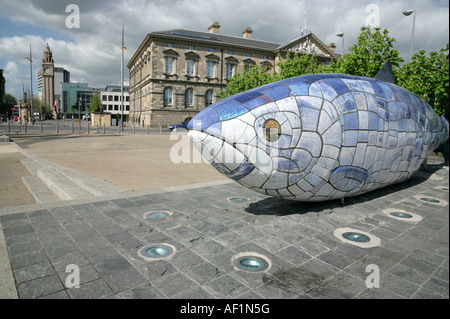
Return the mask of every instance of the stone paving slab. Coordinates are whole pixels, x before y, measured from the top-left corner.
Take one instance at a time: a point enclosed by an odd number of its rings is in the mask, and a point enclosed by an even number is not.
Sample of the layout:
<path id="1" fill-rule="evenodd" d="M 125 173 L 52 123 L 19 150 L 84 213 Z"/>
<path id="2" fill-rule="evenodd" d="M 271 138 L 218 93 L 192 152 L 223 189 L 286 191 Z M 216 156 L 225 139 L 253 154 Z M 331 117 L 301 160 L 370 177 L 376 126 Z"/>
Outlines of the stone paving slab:
<path id="1" fill-rule="evenodd" d="M 69 202 L 47 208 L 16 210 L 11 214 L 0 214 L 0 222 L 14 279 L 14 287 L 10 287 L 12 294 L 24 299 L 46 298 L 67 299 L 101 298 L 198 299 L 208 298 L 333 299 L 449 298 L 449 253 L 448 170 L 439 159 L 428 162 L 428 172 L 420 172 L 409 181 L 354 198 L 346 199 L 344 205 L 337 201 L 320 203 L 300 203 L 262 196 L 235 183 L 226 183 L 192 189 L 186 187 L 171 191 L 140 193 L 134 196 L 100 199 L 77 203 Z M 372 248 L 360 248 L 334 236 L 334 230 L 344 227 L 353 228 L 380 238 L 380 246 Z M 238 255 L 250 252 L 265 257 L 270 263 L 270 267 L 261 273 L 238 269 L 233 261 Z M 176 250 L 173 255 L 163 260 L 149 261 L 139 256 L 139 251 L 148 244 L 169 244 Z M 423 219 L 418 222 L 394 219 L 383 211 L 392 208 L 420 215 Z M 366 271 L 369 264 L 379 269 L 379 288 L 367 288 L 367 281 L 374 272 Z M 72 271 L 67 268 L 70 264 L 79 268 L 79 288 L 70 287 Z M 167 211 L 172 213 L 163 219 L 148 219 L 143 216 L 152 211 Z M 421 197 L 432 197 L 440 202 L 434 203 L 420 201 Z M 229 201 L 233 197 L 249 199 L 242 202 Z"/>

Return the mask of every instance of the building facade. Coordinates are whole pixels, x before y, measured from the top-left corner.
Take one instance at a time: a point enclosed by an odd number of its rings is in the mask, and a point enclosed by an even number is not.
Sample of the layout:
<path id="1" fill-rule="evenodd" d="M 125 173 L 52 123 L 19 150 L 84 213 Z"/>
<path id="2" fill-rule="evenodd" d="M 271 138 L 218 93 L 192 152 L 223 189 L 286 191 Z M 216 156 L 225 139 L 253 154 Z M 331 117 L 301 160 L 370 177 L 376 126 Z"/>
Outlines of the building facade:
<path id="1" fill-rule="evenodd" d="M 47 45 L 43 54 L 41 69 L 37 71 L 37 78 L 38 98 L 41 99 L 44 105 L 52 109 L 54 117 L 61 112 L 61 83 L 65 83 L 70 82 L 70 72 L 61 67 L 55 67 L 52 53 L 47 43 Z"/>
<path id="2" fill-rule="evenodd" d="M 111 113 L 112 115 L 121 116 L 122 112 L 121 108 L 122 106 L 121 99 L 122 95 L 121 90 L 121 86 L 117 85 L 107 85 L 105 89 L 100 92 L 100 96 L 103 110 L 105 112 Z M 128 119 L 129 113 L 129 87 L 124 85 L 123 90 L 123 113 L 125 118 L 124 120 Z"/>
<path id="3" fill-rule="evenodd" d="M 244 29 L 241 37 L 220 35 L 220 24 L 216 22 L 208 28 L 208 32 L 200 32 L 181 29 L 149 33 L 143 41 L 127 65 L 130 73 L 130 87 L 129 91 L 130 101 L 129 121 L 134 124 L 144 126 L 148 125 L 152 126 L 176 124 L 186 118 L 191 117 L 207 106 L 218 101 L 220 97 L 220 92 L 225 89 L 229 79 L 235 74 L 248 71 L 251 66 L 266 66 L 270 73 L 276 70 L 278 61 L 285 59 L 289 52 L 316 55 L 322 63 L 328 63 L 337 60 L 337 56 L 334 52 L 335 44 L 325 45 L 313 33 L 307 33 L 294 40 L 284 44 L 261 41 L 252 39 L 253 30 L 249 28 Z"/>
<path id="4" fill-rule="evenodd" d="M 91 100 L 94 93 L 100 93 L 101 90 L 99 89 L 88 87 L 88 83 L 61 83 L 61 115 L 67 118 L 74 116 L 74 118 L 82 117 L 89 115 L 89 109 Z"/>

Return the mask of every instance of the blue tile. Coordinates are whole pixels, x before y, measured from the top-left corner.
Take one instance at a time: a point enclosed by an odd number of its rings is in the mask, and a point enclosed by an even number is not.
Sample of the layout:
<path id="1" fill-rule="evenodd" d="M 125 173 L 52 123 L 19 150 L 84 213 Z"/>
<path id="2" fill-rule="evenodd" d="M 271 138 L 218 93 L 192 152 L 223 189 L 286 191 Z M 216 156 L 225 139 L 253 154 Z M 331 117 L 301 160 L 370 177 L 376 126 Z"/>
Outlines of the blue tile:
<path id="1" fill-rule="evenodd" d="M 279 85 L 274 87 L 266 89 L 261 91 L 262 93 L 268 96 L 274 101 L 284 98 L 288 97 L 290 93 L 290 89 L 287 87 L 283 85 Z"/>
<path id="2" fill-rule="evenodd" d="M 309 82 L 301 81 L 299 82 L 286 85 L 294 92 L 298 95 L 308 95 L 309 93 L 309 88 L 310 84 Z"/>
<path id="3" fill-rule="evenodd" d="M 237 117 L 249 111 L 241 104 L 233 100 L 232 100 L 215 107 L 214 107 L 218 114 L 221 121 L 232 119 Z"/>
<path id="4" fill-rule="evenodd" d="M 301 107 L 300 109 L 302 125 L 302 129 L 306 131 L 317 131 L 317 126 L 320 112 L 316 109 L 305 107 Z"/>
<path id="5" fill-rule="evenodd" d="M 259 91 L 257 91 L 251 90 L 237 95 L 233 97 L 233 99 L 242 104 L 246 103 L 262 95 Z"/>
<path id="6" fill-rule="evenodd" d="M 262 98 L 258 97 L 258 98 L 252 100 L 245 103 L 243 103 L 244 107 L 248 109 L 248 110 L 252 110 L 262 105 L 266 104 L 266 103 Z"/>
<path id="7" fill-rule="evenodd" d="M 336 94 L 340 95 L 346 93 L 350 91 L 346 84 L 341 79 L 335 78 L 328 78 L 324 80 L 338 93 Z"/>
<path id="8" fill-rule="evenodd" d="M 356 112 L 352 112 L 350 113 L 344 114 L 344 122 L 345 130 L 358 130 L 359 128 L 359 122 L 358 115 Z"/>

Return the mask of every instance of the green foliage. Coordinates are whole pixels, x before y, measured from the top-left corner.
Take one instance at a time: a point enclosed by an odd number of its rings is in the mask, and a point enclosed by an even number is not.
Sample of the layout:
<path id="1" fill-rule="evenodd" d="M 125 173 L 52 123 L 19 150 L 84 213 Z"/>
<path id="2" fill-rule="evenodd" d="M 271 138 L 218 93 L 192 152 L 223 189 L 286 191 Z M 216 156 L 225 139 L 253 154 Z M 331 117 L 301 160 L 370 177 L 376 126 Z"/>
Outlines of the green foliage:
<path id="1" fill-rule="evenodd" d="M 257 87 L 276 81 L 277 79 L 271 76 L 268 72 L 266 67 L 262 66 L 253 66 L 249 68 L 249 72 L 245 72 L 241 74 L 236 74 L 231 78 L 229 80 L 225 92 L 222 90 L 220 94 L 222 99 L 229 96 Z"/>
<path id="2" fill-rule="evenodd" d="M 94 93 L 91 99 L 90 103 L 89 112 L 94 112 L 98 110 L 101 105 L 100 97 L 99 97 L 98 93 Z"/>
<path id="3" fill-rule="evenodd" d="M 295 53 L 293 59 L 291 53 L 288 53 L 285 62 L 280 62 L 276 65 L 280 68 L 280 72 L 279 79 L 285 79 L 297 76 L 320 73 L 322 72 L 324 67 L 319 62 L 315 55 L 302 54 L 300 55 Z"/>
<path id="4" fill-rule="evenodd" d="M 424 50 L 422 50 L 413 56 L 410 63 L 403 65 L 403 67 L 397 70 L 397 84 L 415 93 L 422 98 L 435 109 L 438 114 L 442 114 L 449 101 L 449 43 L 438 52 L 433 51 L 427 57 Z"/>
<path id="5" fill-rule="evenodd" d="M 339 60 L 328 65 L 321 65 L 316 56 L 312 56 L 305 54 L 295 55 L 288 54 L 285 61 L 277 64 L 281 74 L 270 75 L 264 67 L 253 67 L 248 73 L 237 74 L 230 79 L 225 92 L 221 92 L 222 98 L 242 92 L 265 84 L 284 79 L 307 74 L 328 73 L 339 73 L 374 78 L 386 61 L 390 60 L 393 67 L 393 75 L 397 84 L 417 94 L 432 106 L 438 114 L 442 114 L 449 101 L 449 45 L 437 52 L 431 52 L 427 57 L 423 49 L 413 56 L 411 62 L 402 64 L 404 60 L 394 46 L 396 40 L 390 36 L 387 29 L 381 32 L 379 28 L 372 28 L 363 26 L 355 44 L 350 48 L 350 52 L 346 54 Z"/>
<path id="6" fill-rule="evenodd" d="M 389 37 L 389 32 L 386 28 L 383 32 L 380 32 L 380 28 L 374 28 L 373 33 L 371 28 L 363 26 L 357 41 L 350 49 L 350 53 L 345 54 L 343 58 L 334 63 L 331 63 L 330 66 L 323 69 L 329 73 L 339 73 L 374 78 L 386 61 L 390 60 L 393 68 L 398 67 L 404 61 L 400 56 L 398 51 L 394 46 L 396 39 Z"/>

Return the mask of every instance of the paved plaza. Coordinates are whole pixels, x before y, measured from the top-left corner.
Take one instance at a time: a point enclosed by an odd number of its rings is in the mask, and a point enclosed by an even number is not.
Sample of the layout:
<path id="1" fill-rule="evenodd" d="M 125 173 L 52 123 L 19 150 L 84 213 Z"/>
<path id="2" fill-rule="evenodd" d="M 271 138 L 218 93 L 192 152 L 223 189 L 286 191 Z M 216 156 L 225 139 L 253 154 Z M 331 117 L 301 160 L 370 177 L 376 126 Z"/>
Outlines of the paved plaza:
<path id="1" fill-rule="evenodd" d="M 151 134 L 112 136 L 49 136 L 41 138 L 31 136 L 11 137 L 13 142 L 0 144 L 0 166 L 7 162 L 14 174 L 33 175 L 25 167 L 24 159 L 42 159 L 117 187 L 118 191 L 96 196 L 38 203 L 18 181 L 8 176 L 11 187 L 4 192 L 23 192 L 24 203 L 18 197 L 0 207 L 0 298 L 45 298 L 80 299 L 84 298 L 219 299 L 322 299 L 326 298 L 361 299 L 383 298 L 408 299 L 449 298 L 449 217 L 448 168 L 439 157 L 429 158 L 426 171 L 421 171 L 409 181 L 346 200 L 317 203 L 293 202 L 264 196 L 222 177 L 208 164 L 172 164 L 169 157 L 170 147 L 178 141 L 169 140 L 169 134 Z M 266 263 L 266 270 L 244 269 L 236 261 L 242 256 L 257 256 Z M 160 259 L 143 256 L 141 252 L 151 245 L 170 247 L 172 254 Z M 338 233 L 341 229 L 367 235 L 373 246 L 347 240 Z M 79 287 L 73 287 L 73 276 L 79 273 Z M 393 217 L 394 212 L 401 212 L 412 218 Z M 154 212 L 165 213 L 154 218 L 149 215 Z"/>

